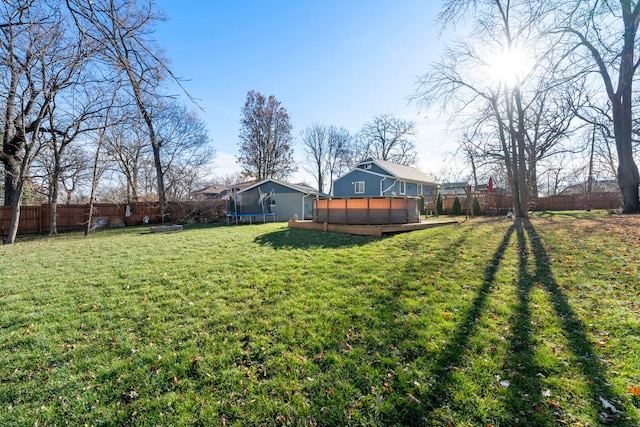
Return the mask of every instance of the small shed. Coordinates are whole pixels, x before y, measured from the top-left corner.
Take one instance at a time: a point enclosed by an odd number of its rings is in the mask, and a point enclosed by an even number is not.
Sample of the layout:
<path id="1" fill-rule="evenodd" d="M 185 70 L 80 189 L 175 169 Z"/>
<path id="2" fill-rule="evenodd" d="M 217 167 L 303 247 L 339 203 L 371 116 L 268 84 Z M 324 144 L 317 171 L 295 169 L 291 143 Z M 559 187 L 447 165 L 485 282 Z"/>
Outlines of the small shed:
<path id="1" fill-rule="evenodd" d="M 317 190 L 304 184 L 294 184 L 273 179 L 266 179 L 245 188 L 237 192 L 236 197 L 236 205 L 239 214 L 246 215 L 254 214 L 257 216 L 268 214 L 274 215 L 276 220 L 281 221 L 286 221 L 295 217 L 299 219 L 311 219 L 313 211 L 313 200 L 320 195 Z"/>

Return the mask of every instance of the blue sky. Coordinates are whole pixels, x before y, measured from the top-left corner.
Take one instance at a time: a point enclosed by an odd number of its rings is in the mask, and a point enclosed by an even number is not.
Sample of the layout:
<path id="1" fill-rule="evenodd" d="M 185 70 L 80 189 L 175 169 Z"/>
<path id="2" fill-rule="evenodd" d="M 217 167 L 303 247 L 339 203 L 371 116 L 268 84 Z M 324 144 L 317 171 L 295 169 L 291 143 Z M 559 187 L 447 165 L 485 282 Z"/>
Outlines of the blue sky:
<path id="1" fill-rule="evenodd" d="M 228 0 L 158 0 L 158 5 L 169 19 L 157 26 L 156 38 L 170 60 L 173 73 L 185 80 L 184 85 L 205 111 L 199 114 L 207 124 L 217 154 L 213 172 L 220 177 L 240 169 L 235 162 L 239 130 L 240 111 L 249 90 L 256 90 L 267 96 L 274 95 L 288 111 L 296 140 L 301 130 L 314 123 L 342 126 L 355 134 L 366 121 L 378 114 L 388 113 L 417 122 L 419 133 L 415 140 L 419 156 L 418 168 L 433 174 L 441 172 L 445 152 L 454 150 L 456 146 L 444 140 L 442 119 L 436 116 L 425 118 L 426 114 L 408 103 L 416 77 L 426 71 L 430 63 L 436 60 L 444 42 L 439 39 L 435 19 L 441 2 L 418 0 L 344 0 L 340 1 Z M 304 162 L 304 148 L 297 142 L 294 146 L 296 161 Z M 301 168 L 291 180 L 313 182 Z"/>

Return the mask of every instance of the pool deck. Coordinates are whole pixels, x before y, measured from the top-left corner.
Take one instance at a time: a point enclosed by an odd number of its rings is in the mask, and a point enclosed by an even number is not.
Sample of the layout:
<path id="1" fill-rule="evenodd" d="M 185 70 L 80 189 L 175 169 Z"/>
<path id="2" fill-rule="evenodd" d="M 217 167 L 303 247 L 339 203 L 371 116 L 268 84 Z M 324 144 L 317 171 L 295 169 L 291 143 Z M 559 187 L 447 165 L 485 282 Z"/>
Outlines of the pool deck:
<path id="1" fill-rule="evenodd" d="M 319 230 L 327 232 L 334 232 L 348 234 L 372 236 L 377 237 L 381 237 L 386 234 L 406 232 L 448 225 L 454 225 L 460 223 L 455 220 L 447 220 L 441 221 L 435 220 L 423 221 L 419 223 L 398 224 L 384 225 L 350 225 L 340 224 L 318 223 L 309 220 L 299 221 L 289 221 L 287 225 L 291 228 L 299 228 L 304 229 Z"/>

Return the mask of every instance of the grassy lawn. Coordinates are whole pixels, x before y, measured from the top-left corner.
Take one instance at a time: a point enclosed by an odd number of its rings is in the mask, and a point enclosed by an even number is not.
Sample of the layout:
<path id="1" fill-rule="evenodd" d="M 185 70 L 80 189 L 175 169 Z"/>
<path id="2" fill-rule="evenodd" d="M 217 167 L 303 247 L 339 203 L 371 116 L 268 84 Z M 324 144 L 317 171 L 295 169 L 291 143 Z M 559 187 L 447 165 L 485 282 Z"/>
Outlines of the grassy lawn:
<path id="1" fill-rule="evenodd" d="M 596 213 L 541 214 L 524 223 L 495 219 L 472 219 L 461 224 L 376 239 L 286 228 L 284 224 L 196 227 L 177 233 L 148 234 L 148 227 L 98 232 L 85 239 L 79 234 L 24 239 L 0 250 L 0 425 L 239 425 L 355 425 L 553 426 L 640 426 L 640 217 Z"/>

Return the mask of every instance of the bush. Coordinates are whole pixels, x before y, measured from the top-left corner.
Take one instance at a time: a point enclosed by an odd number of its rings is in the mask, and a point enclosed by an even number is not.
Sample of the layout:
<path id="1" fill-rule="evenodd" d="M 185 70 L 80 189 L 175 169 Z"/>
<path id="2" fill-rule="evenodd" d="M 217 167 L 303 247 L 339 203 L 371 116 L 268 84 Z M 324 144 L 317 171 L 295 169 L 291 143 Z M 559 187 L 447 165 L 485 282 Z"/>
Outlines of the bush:
<path id="1" fill-rule="evenodd" d="M 482 215 L 482 210 L 479 202 L 477 198 L 478 197 L 474 197 L 472 206 L 473 214 L 474 216 L 478 216 Z"/>
<path id="2" fill-rule="evenodd" d="M 452 208 L 452 214 L 455 215 L 462 215 L 462 208 L 461 203 L 458 197 L 456 196 L 453 203 Z"/>
<path id="3" fill-rule="evenodd" d="M 167 212 L 172 221 L 178 224 L 211 223 L 225 219 L 225 202 L 222 200 L 210 200 L 206 201 L 190 201 L 170 202 L 167 208 Z"/>
<path id="4" fill-rule="evenodd" d="M 442 198 L 440 193 L 438 193 L 436 203 L 436 215 L 443 214 L 444 211 L 443 206 Z"/>

